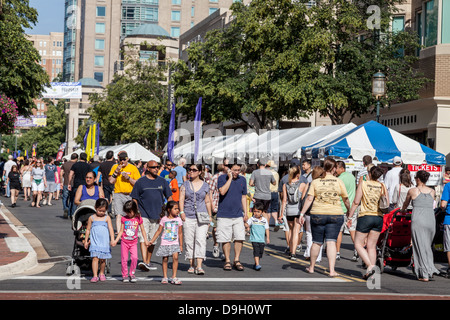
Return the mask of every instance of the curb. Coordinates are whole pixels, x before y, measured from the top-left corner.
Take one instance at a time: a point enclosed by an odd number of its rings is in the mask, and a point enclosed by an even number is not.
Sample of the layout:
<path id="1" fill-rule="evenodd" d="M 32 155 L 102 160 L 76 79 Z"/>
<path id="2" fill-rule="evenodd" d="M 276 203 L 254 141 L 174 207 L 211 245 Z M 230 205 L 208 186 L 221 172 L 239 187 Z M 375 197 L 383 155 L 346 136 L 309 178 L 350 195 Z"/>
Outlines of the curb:
<path id="1" fill-rule="evenodd" d="M 9 216 L 14 217 L 10 211 L 5 208 L 5 206 L 0 206 L 0 214 L 5 220 L 8 225 L 17 235 L 17 237 L 4 238 L 11 252 L 27 252 L 26 257 L 14 262 L 4 265 L 0 265 L 0 279 L 3 279 L 13 275 L 21 274 L 30 270 L 38 265 L 38 261 L 37 254 L 35 250 L 25 235 L 23 234 L 29 232 L 26 228 L 18 223 L 13 223 L 9 217 Z"/>

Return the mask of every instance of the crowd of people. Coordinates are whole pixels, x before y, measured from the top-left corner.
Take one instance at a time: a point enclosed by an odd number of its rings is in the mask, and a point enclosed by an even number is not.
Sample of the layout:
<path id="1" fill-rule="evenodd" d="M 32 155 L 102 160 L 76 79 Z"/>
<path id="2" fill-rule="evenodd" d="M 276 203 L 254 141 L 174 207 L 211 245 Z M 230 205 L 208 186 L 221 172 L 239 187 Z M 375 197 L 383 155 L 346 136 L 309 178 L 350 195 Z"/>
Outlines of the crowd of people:
<path id="1" fill-rule="evenodd" d="M 377 258 L 377 243 L 382 230 L 384 212 L 381 203 L 387 203 L 388 211 L 398 208 L 403 212 L 412 211 L 411 240 L 414 261 L 413 270 L 418 280 L 427 281 L 439 272 L 434 265 L 432 247 L 433 238 L 436 231 L 434 209 L 438 205 L 450 215 L 447 204 L 450 199 L 449 169 L 444 177 L 445 186 L 440 204 L 436 204 L 434 190 L 426 185 L 430 174 L 425 171 L 418 171 L 413 182 L 410 172 L 404 168 L 400 156 L 393 159 L 394 167 L 386 172 L 372 163 L 370 155 L 363 158 L 364 167 L 356 176 L 346 170 L 346 164 L 329 157 L 319 166 L 312 167 L 311 161 L 293 159 L 284 171 L 273 160 L 250 165 L 222 160 L 214 174 L 208 165 L 186 163 L 186 159 L 180 159 L 177 165 L 168 160 L 163 164 L 152 161 L 144 163 L 140 161 L 131 162 L 126 152 L 119 152 L 116 160 L 111 150 L 101 162 L 97 155 L 89 162 L 85 153 L 71 155 L 69 161 L 55 161 L 51 156 L 47 159 L 35 158 L 18 163 L 10 157 L 2 169 L 6 196 L 11 198 L 11 207 L 16 206 L 19 190 L 23 190 L 25 201 L 31 201 L 31 206 L 38 208 L 61 198 L 65 217 L 72 219 L 76 208 L 86 200 L 96 200 L 96 214 L 90 218 L 85 244 L 94 260 L 92 282 L 105 281 L 105 260 L 111 257 L 111 246 L 121 244 L 123 282 L 136 282 L 135 270 L 149 271 L 158 269 L 152 261 L 155 245 L 160 238 L 160 245 L 155 255 L 163 258 L 163 283 L 182 284 L 177 275 L 179 255 L 183 252 L 189 263 L 188 274 L 205 275 L 203 263 L 206 258 L 207 240 L 210 228 L 214 244 L 212 254 L 223 261 L 223 270 L 245 270 L 241 261 L 241 252 L 247 235 L 253 247 L 254 271 L 262 270 L 261 262 L 266 244 L 270 243 L 270 222 L 273 218 L 274 232 L 282 229 L 285 234 L 287 255 L 295 261 L 303 249 L 303 257 L 310 263 L 305 272 L 314 273 L 316 264 L 322 261 L 322 253 L 326 251 L 329 277 L 339 276 L 335 269 L 336 263 L 341 258 L 340 251 L 344 230 L 348 229 L 354 246 L 353 261 L 361 260 L 367 268 L 362 277 L 367 279 L 374 274 Z M 445 217 L 444 248 L 450 258 L 450 218 Z M 168 258 L 172 257 L 172 278 L 168 277 Z M 142 255 L 142 260 L 138 265 L 138 248 Z M 306 239 L 306 248 L 301 247 L 304 235 Z M 132 263 L 128 269 L 128 254 Z M 111 218 L 115 218 L 115 227 Z"/>

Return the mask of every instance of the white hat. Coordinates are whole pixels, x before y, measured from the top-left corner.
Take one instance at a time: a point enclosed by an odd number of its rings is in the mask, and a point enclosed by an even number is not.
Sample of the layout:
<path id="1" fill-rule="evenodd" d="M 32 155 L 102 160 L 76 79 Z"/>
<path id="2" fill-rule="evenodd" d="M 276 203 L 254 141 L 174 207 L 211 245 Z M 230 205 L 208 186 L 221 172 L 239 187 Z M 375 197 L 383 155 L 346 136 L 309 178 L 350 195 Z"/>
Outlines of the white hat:
<path id="1" fill-rule="evenodd" d="M 393 164 L 397 165 L 401 165 L 402 164 L 402 160 L 401 157 L 397 156 L 396 155 L 393 159 Z"/>

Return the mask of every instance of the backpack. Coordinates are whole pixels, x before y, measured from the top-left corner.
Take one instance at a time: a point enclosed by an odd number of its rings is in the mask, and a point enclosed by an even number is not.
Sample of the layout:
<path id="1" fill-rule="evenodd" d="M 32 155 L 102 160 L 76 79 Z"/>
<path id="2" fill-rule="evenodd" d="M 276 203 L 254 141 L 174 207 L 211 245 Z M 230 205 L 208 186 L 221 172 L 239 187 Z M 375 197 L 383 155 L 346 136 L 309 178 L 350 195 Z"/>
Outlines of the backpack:
<path id="1" fill-rule="evenodd" d="M 286 183 L 287 198 L 288 204 L 295 204 L 299 203 L 300 199 L 300 196 L 299 187 L 301 183 L 300 179 L 299 181 L 296 182 L 292 184 Z"/>

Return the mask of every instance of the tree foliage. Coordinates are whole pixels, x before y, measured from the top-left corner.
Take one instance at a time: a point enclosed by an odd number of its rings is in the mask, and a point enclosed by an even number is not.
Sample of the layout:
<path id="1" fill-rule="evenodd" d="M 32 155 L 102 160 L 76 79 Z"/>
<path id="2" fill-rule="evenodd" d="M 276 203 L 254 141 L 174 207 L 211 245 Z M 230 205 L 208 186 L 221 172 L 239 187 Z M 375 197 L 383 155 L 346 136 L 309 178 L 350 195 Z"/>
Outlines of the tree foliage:
<path id="1" fill-rule="evenodd" d="M 317 5 L 309 8 L 304 1 L 276 0 L 253 0 L 248 6 L 238 2 L 233 4 L 233 20 L 226 28 L 210 31 L 202 42 L 193 43 L 187 50 L 188 62 L 179 61 L 173 79 L 178 100 L 177 109 L 190 118 L 194 117 L 196 102 L 201 95 L 205 104 L 201 114 L 205 121 L 220 122 L 228 120 L 244 121 L 254 128 L 269 128 L 275 119 L 304 117 L 314 111 L 330 117 L 333 123 L 342 123 L 345 114 L 357 117 L 371 109 L 375 101 L 371 94 L 371 77 L 380 69 L 386 74 L 389 93 L 384 103 L 401 102 L 418 98 L 418 91 L 426 80 L 413 69 L 418 38 L 410 32 L 391 33 L 389 25 L 396 5 L 401 0 L 375 1 L 357 1 L 339 0 L 317 1 Z M 376 33 L 369 32 L 367 21 L 370 16 L 367 12 L 368 5 L 378 4 L 381 9 L 381 31 Z"/>
<path id="2" fill-rule="evenodd" d="M 32 110 L 35 106 L 33 99 L 38 98 L 43 90 L 45 85 L 49 85 L 49 78 L 46 72 L 39 64 L 41 57 L 31 42 L 24 33 L 24 29 L 30 28 L 37 23 L 37 11 L 29 6 L 29 0 L 2 0 L 0 6 L 0 92 L 16 101 L 20 115 L 30 115 Z"/>
<path id="3" fill-rule="evenodd" d="M 50 100 L 46 99 L 47 105 L 47 127 L 34 127 L 29 130 L 18 139 L 18 150 L 27 150 L 31 153 L 33 143 L 38 143 L 37 150 L 38 155 L 43 156 L 51 156 L 55 157 L 61 144 L 65 142 L 66 134 L 66 117 L 64 108 L 65 104 L 65 100 L 59 100 L 57 105 L 54 105 Z"/>
<path id="4" fill-rule="evenodd" d="M 164 129 L 167 121 L 163 121 L 167 118 L 167 87 L 160 82 L 164 79 L 163 68 L 153 61 L 140 61 L 128 55 L 125 62 L 125 70 L 123 74 L 116 74 L 111 84 L 107 85 L 106 90 L 101 93 L 95 93 L 90 96 L 90 103 L 94 106 L 88 109 L 91 121 L 100 123 L 101 129 L 101 144 L 106 145 L 111 145 L 115 143 L 123 143 L 138 142 L 144 146 L 151 147 L 156 139 L 157 135 L 155 128 L 156 119 L 160 118 Z M 86 127 L 81 126 L 79 132 L 77 140 L 79 143 L 84 136 Z"/>

